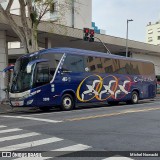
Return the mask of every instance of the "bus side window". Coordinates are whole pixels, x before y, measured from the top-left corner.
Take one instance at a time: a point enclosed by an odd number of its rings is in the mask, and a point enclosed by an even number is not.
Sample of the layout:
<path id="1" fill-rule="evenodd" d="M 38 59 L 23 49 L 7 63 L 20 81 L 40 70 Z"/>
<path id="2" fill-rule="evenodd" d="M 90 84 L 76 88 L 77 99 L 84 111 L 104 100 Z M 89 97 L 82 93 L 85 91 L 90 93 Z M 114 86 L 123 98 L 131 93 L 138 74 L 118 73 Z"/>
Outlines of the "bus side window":
<path id="1" fill-rule="evenodd" d="M 104 64 L 104 58 L 102 57 L 97 57 L 89 56 L 85 56 L 85 70 L 86 72 L 97 73 L 104 73 L 105 72 L 104 70 L 104 66 L 105 62 Z"/>
<path id="2" fill-rule="evenodd" d="M 56 68 L 55 70 L 55 68 L 50 68 L 49 74 L 50 72 L 49 77 L 50 82 L 51 81 L 55 73 Z"/>
<path id="3" fill-rule="evenodd" d="M 62 71 L 65 72 L 75 72 L 73 73 L 78 72 L 84 72 L 85 68 L 84 67 L 84 60 L 83 56 L 75 55 L 67 55 L 67 56 L 62 67 Z"/>
<path id="4" fill-rule="evenodd" d="M 36 87 L 49 83 L 49 66 L 46 64 L 38 64 L 37 67 L 36 79 L 35 82 L 36 80 L 35 84 L 36 82 Z"/>

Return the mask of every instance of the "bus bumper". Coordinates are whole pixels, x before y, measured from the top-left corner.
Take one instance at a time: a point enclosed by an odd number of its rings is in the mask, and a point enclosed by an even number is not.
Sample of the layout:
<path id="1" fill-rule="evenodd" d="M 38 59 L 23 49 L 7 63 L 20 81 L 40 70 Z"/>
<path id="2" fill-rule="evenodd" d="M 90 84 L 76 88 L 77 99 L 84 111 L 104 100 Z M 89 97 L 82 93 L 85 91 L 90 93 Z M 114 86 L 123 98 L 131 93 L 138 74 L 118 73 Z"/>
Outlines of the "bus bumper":
<path id="1" fill-rule="evenodd" d="M 35 107 L 34 100 L 29 98 L 25 99 L 11 99 L 10 101 L 10 105 L 13 107 Z"/>

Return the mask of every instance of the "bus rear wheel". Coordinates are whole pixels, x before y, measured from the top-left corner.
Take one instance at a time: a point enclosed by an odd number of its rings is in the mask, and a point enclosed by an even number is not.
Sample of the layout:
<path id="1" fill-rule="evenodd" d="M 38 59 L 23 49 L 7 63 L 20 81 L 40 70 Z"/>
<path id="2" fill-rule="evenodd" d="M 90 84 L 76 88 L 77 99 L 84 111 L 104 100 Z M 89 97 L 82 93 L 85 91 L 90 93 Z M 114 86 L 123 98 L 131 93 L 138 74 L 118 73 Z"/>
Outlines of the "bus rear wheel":
<path id="1" fill-rule="evenodd" d="M 128 103 L 126 104 L 138 104 L 139 99 L 139 95 L 138 92 L 134 91 L 133 91 L 131 96 L 131 100 L 126 102 Z"/>
<path id="2" fill-rule="evenodd" d="M 65 94 L 62 96 L 61 105 L 61 110 L 68 111 L 73 109 L 75 104 L 75 102 L 73 98 L 70 94 Z"/>

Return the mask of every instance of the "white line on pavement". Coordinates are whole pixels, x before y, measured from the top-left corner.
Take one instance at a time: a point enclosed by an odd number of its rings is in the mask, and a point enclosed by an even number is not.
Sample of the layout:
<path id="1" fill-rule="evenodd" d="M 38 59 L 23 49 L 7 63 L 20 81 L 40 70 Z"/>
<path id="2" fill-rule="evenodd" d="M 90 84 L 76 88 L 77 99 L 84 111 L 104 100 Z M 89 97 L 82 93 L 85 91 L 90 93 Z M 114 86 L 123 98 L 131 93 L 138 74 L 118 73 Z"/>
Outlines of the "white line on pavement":
<path id="1" fill-rule="evenodd" d="M 16 118 L 23 119 L 32 120 L 45 122 L 54 123 L 60 123 L 64 121 L 51 120 L 49 119 L 45 119 L 30 117 L 16 116 L 3 116 L 1 117 L 12 118 Z"/>
<path id="2" fill-rule="evenodd" d="M 38 135 L 40 135 L 40 134 L 35 132 L 31 132 L 31 133 L 22 134 L 13 136 L 2 137 L 0 138 L 0 142 L 12 140 L 19 139 L 23 138 L 30 137 Z"/>
<path id="3" fill-rule="evenodd" d="M 126 157 L 108 157 L 110 158 L 101 159 L 104 160 L 133 160 L 133 159 Z"/>
<path id="4" fill-rule="evenodd" d="M 74 145 L 66 147 L 53 150 L 51 151 L 81 151 L 92 147 L 86 145 L 80 144 L 76 144 L 78 145 Z"/>
<path id="5" fill-rule="evenodd" d="M 85 150 L 92 147 L 90 146 L 89 146 L 81 144 L 76 144 L 78 145 L 74 145 L 62 148 L 56 149 L 50 151 L 48 152 L 57 151 L 68 151 L 70 152 L 79 151 Z M 48 159 L 53 158 L 55 157 L 40 157 L 39 159 L 39 157 L 36 159 L 36 157 L 34 158 L 33 156 L 33 160 L 45 160 Z M 18 159 L 13 159 L 16 160 L 21 160 L 21 158 L 16 158 Z M 23 160 L 29 160 L 27 158 L 23 158 Z M 61 154 L 62 153 L 59 153 L 59 157 Z"/>
<path id="6" fill-rule="evenodd" d="M 7 126 L 1 125 L 0 124 L 0 128 L 3 128 Z"/>
<path id="7" fill-rule="evenodd" d="M 28 148 L 38 146 L 45 144 L 47 144 L 60 141 L 64 140 L 56 137 L 52 137 L 52 138 L 43 139 L 29 142 L 19 144 L 7 146 L 5 147 L 1 147 L 0 150 L 3 151 L 12 151 Z"/>
<path id="8" fill-rule="evenodd" d="M 5 133 L 17 131 L 23 130 L 19 128 L 16 128 L 12 129 L 0 130 L 0 133 Z"/>

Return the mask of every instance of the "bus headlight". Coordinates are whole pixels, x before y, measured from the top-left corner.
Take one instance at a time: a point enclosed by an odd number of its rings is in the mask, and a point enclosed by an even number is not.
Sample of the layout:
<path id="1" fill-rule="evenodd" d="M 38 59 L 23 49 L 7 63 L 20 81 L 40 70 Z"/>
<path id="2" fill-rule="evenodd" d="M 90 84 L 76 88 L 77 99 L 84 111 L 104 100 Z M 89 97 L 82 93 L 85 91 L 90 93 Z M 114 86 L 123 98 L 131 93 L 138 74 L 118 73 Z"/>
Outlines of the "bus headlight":
<path id="1" fill-rule="evenodd" d="M 32 100 L 28 100 L 27 103 L 27 105 L 29 105 L 33 103 L 33 98 Z"/>
<path id="2" fill-rule="evenodd" d="M 29 94 L 32 95 L 30 96 L 36 95 L 36 94 L 41 92 L 41 90 L 36 90 L 38 91 L 35 91 Z"/>

